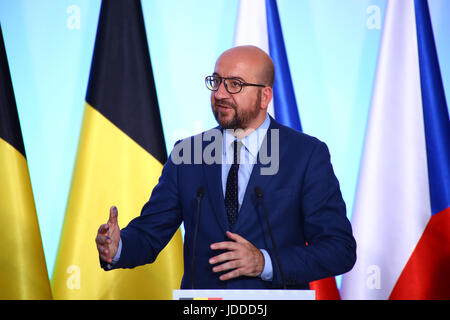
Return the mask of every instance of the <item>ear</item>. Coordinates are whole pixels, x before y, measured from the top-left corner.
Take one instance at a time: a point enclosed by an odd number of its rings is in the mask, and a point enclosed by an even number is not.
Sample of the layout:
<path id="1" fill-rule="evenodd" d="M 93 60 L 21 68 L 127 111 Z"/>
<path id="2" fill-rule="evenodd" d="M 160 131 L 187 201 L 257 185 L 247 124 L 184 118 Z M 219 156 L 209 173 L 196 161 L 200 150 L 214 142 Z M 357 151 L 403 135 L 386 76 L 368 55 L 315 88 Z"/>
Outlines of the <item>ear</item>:
<path id="1" fill-rule="evenodd" d="M 261 108 L 263 109 L 267 109 L 269 104 L 272 99 L 273 95 L 273 90 L 271 87 L 267 86 L 262 89 L 261 102 Z"/>

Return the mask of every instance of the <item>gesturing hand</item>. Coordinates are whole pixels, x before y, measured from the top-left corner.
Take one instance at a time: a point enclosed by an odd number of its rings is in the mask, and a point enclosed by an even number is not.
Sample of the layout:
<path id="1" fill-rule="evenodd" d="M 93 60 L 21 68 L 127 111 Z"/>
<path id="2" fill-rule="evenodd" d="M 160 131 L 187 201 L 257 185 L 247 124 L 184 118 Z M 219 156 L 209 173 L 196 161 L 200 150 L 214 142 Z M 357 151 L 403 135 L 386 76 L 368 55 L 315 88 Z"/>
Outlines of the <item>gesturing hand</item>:
<path id="1" fill-rule="evenodd" d="M 251 276 L 255 277 L 260 275 L 262 273 L 264 266 L 264 257 L 260 250 L 251 243 L 239 235 L 231 232 L 227 231 L 227 235 L 232 241 L 225 241 L 211 244 L 210 248 L 213 250 L 230 250 L 212 258 L 209 260 L 210 264 L 224 263 L 213 267 L 213 272 L 219 272 L 229 270 L 233 270 L 220 276 L 220 280 L 227 280 L 241 276 Z"/>
<path id="2" fill-rule="evenodd" d="M 118 209 L 113 205 L 110 209 L 110 214 L 109 219 L 107 223 L 100 226 L 95 240 L 100 257 L 104 261 L 110 263 L 112 262 L 112 258 L 116 255 L 118 248 L 120 237 L 120 230 L 117 219 L 118 215 Z"/>

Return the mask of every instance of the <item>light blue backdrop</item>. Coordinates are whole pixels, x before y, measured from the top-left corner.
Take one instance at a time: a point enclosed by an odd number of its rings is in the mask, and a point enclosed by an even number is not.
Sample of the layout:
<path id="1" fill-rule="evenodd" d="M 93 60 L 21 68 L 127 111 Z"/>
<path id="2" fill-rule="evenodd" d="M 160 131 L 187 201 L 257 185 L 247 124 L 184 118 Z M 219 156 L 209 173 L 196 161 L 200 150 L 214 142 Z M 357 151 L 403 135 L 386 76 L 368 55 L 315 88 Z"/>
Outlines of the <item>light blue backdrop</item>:
<path id="1" fill-rule="evenodd" d="M 57 251 L 77 147 L 101 0 L 0 0 L 0 15 L 16 98 L 48 269 L 51 276 Z M 386 0 L 278 0 L 280 16 L 301 119 L 304 131 L 326 142 L 330 149 L 335 170 L 340 182 L 350 218 L 352 208 L 379 44 Z M 239 0 L 143 0 L 143 10 L 167 147 L 169 151 L 177 139 L 196 133 L 216 125 L 210 110 L 209 93 L 204 86 L 204 76 L 211 73 L 217 56 L 232 45 Z M 448 98 L 450 90 L 450 0 L 429 0 L 444 83 Z"/>

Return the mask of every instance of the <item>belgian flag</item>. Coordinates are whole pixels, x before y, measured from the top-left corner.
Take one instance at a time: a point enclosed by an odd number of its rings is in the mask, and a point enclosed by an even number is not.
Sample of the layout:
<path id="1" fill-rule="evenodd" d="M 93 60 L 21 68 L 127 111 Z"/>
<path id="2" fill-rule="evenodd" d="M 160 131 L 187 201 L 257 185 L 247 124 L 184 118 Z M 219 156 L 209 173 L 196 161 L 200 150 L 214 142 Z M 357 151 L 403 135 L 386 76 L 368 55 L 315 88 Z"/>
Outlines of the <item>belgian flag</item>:
<path id="1" fill-rule="evenodd" d="M 36 212 L 20 125 L 13 90 L 2 33 L 0 25 L 0 222 L 0 299 L 52 299 L 50 286 Z"/>
<path id="2" fill-rule="evenodd" d="M 183 270 L 181 231 L 177 232 L 153 264 L 130 269 L 122 269 L 105 272 L 100 266 L 95 240 L 99 226 L 108 220 L 110 206 L 115 205 L 119 212 L 119 224 L 121 228 L 140 213 L 142 207 L 148 200 L 152 190 L 158 180 L 167 157 L 152 70 L 140 0 L 103 0 L 101 7 L 78 150 L 60 243 L 52 280 L 54 299 L 172 299 L 172 290 L 179 288 Z"/>

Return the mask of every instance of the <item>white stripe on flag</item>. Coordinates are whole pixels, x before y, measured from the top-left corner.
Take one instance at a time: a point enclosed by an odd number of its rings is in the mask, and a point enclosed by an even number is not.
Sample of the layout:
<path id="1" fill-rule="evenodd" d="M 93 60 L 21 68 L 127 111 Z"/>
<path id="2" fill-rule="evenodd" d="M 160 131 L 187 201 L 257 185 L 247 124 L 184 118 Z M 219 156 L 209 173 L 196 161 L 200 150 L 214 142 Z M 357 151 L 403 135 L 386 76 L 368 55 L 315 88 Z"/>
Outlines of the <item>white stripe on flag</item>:
<path id="1" fill-rule="evenodd" d="M 268 54 L 270 54 L 269 49 L 269 44 L 267 28 L 266 9 L 265 0 L 241 0 L 239 3 L 239 7 L 237 20 L 234 39 L 234 46 L 251 45 L 257 46 L 263 50 Z M 275 117 L 274 113 L 273 100 L 269 103 L 268 111 L 272 117 Z"/>
<path id="2" fill-rule="evenodd" d="M 352 224 L 357 244 L 357 262 L 353 269 L 343 277 L 341 293 L 343 299 L 387 299 L 424 230 L 431 215 L 422 105 L 418 54 L 414 7 L 414 0 L 388 1 L 367 128 L 352 219 Z"/>

